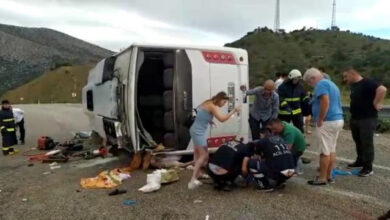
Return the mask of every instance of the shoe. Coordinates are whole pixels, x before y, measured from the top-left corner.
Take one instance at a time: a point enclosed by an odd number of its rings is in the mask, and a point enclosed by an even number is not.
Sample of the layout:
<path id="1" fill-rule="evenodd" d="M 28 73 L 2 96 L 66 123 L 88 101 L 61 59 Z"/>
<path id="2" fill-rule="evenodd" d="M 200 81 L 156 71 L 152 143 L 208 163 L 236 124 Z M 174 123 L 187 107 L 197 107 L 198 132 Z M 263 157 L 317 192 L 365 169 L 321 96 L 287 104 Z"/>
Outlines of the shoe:
<path id="1" fill-rule="evenodd" d="M 328 184 L 334 184 L 335 183 L 335 179 L 334 178 L 330 178 L 327 180 Z"/>
<path id="2" fill-rule="evenodd" d="M 322 186 L 327 185 L 327 182 L 321 181 L 318 180 L 318 177 L 317 177 L 313 180 L 311 180 L 307 182 L 309 185 L 318 186 Z"/>
<path id="3" fill-rule="evenodd" d="M 21 144 L 24 145 L 25 143 L 25 141 L 23 140 L 21 140 Z"/>
<path id="4" fill-rule="evenodd" d="M 189 189 L 191 190 L 196 188 L 200 186 L 201 184 L 202 186 L 202 182 L 201 182 L 198 180 L 191 180 L 188 184 L 188 189 Z"/>
<path id="5" fill-rule="evenodd" d="M 359 171 L 358 176 L 363 177 L 367 177 L 373 175 L 371 174 L 375 174 L 374 173 L 372 169 L 367 169 L 363 168 L 363 169 Z"/>
<path id="6" fill-rule="evenodd" d="M 199 178 L 202 179 L 210 179 L 210 176 L 207 174 L 202 174 L 202 176 L 201 174 Z"/>
<path id="7" fill-rule="evenodd" d="M 262 192 L 271 192 L 275 191 L 275 188 L 271 187 L 265 187 L 261 188 L 256 188 Z"/>
<path id="8" fill-rule="evenodd" d="M 355 161 L 354 163 L 350 164 L 348 164 L 347 168 L 359 168 L 364 166 L 362 164 Z"/>

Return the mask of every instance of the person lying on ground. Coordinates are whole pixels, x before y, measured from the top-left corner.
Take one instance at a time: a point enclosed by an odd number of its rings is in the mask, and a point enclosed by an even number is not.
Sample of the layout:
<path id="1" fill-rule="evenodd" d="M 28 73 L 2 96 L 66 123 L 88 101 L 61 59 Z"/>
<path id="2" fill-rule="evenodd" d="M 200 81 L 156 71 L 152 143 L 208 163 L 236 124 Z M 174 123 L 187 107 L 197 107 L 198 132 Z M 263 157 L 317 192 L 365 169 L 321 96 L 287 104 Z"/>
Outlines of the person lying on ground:
<path id="1" fill-rule="evenodd" d="M 267 191 L 272 191 L 277 188 L 282 186 L 283 183 L 294 175 L 294 162 L 293 157 L 291 152 L 281 137 L 276 135 L 271 135 L 254 143 L 254 153 L 262 157 L 259 159 L 251 159 L 247 161 L 247 166 L 250 174 L 253 178 L 257 189 Z"/>
<path id="2" fill-rule="evenodd" d="M 274 119 L 269 122 L 268 127 L 271 131 L 272 133 L 276 135 L 280 135 L 284 140 L 285 141 L 288 148 L 291 152 L 294 159 L 294 164 L 296 168 L 298 161 L 303 154 L 306 148 L 306 142 L 305 138 L 303 134 L 300 130 L 290 123 L 284 122 L 278 119 Z"/>
<path id="3" fill-rule="evenodd" d="M 218 148 L 218 149 L 211 157 L 207 167 L 210 176 L 213 180 L 215 184 L 215 189 L 220 190 L 230 191 L 235 184 L 234 183 L 235 179 L 240 175 L 247 176 L 248 172 L 247 164 L 250 158 L 254 153 L 254 143 L 252 142 L 245 144 L 242 143 L 236 144 L 236 142 L 231 142 L 228 144 L 226 144 Z"/>

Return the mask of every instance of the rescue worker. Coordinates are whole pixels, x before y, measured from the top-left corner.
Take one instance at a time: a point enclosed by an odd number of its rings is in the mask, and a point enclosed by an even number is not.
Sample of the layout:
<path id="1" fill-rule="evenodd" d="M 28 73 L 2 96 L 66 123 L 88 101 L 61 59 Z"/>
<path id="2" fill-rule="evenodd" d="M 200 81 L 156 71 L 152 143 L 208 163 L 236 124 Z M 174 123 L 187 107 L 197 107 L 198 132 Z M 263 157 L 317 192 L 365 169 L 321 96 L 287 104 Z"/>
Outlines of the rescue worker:
<path id="1" fill-rule="evenodd" d="M 294 163 L 292 154 L 285 142 L 280 136 L 275 135 L 271 135 L 260 140 L 255 142 L 254 150 L 255 154 L 260 155 L 262 159 L 250 159 L 247 164 L 247 168 L 253 177 L 254 181 L 256 185 L 257 189 L 268 192 L 281 187 L 284 182 L 293 176 L 294 172 Z"/>
<path id="2" fill-rule="evenodd" d="M 283 84 L 279 86 L 278 91 L 280 103 L 279 112 L 279 118 L 283 121 L 290 122 L 292 121 L 295 127 L 297 127 L 304 134 L 303 123 L 303 116 L 307 116 L 303 114 L 303 109 L 307 109 L 306 105 L 309 105 L 309 97 L 307 96 L 305 91 L 300 83 L 302 76 L 301 71 L 294 69 L 290 71 L 287 80 L 283 82 Z"/>
<path id="3" fill-rule="evenodd" d="M 246 176 L 248 172 L 247 164 L 250 158 L 254 153 L 254 143 L 250 142 L 247 144 L 240 143 L 235 145 L 234 141 L 220 146 L 217 151 L 211 157 L 207 167 L 209 175 L 213 180 L 215 184 L 215 189 L 219 190 L 230 191 L 234 185 L 234 182 L 237 176 L 241 174 L 241 175 Z"/>
<path id="4" fill-rule="evenodd" d="M 18 152 L 16 151 L 18 150 L 14 150 L 13 145 L 17 144 L 16 131 L 16 127 L 13 114 L 11 107 L 11 106 L 8 100 L 3 100 L 1 109 L 0 114 L 0 126 L 2 137 L 2 142 L 3 148 L 2 146 L 3 155 L 11 155 Z"/>

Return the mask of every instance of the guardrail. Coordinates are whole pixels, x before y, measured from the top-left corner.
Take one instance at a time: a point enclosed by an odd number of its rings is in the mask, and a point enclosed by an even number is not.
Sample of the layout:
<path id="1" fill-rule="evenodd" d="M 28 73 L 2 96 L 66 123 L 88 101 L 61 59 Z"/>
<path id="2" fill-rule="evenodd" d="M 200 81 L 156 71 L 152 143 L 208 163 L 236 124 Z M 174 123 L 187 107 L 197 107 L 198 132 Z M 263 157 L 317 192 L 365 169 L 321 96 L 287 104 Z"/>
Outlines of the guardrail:
<path id="1" fill-rule="evenodd" d="M 390 106 L 384 106 L 380 112 L 379 111 L 379 116 L 382 117 L 390 118 Z M 344 105 L 342 106 L 344 113 L 349 112 L 349 108 L 351 108 L 347 105 Z"/>

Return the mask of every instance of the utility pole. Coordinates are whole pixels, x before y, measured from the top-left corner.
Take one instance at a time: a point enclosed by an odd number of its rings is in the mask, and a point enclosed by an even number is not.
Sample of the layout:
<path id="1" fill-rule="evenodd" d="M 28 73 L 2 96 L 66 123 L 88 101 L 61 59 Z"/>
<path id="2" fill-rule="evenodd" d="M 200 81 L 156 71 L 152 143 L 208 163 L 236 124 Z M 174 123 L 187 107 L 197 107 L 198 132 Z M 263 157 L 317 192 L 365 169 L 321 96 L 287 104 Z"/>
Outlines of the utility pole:
<path id="1" fill-rule="evenodd" d="M 333 5 L 332 14 L 331 29 L 332 30 L 339 30 L 339 29 L 336 24 L 336 0 L 333 0 Z"/>
<path id="2" fill-rule="evenodd" d="M 276 4 L 275 17 L 274 30 L 277 34 L 279 32 L 280 28 L 280 0 L 276 0 Z"/>

